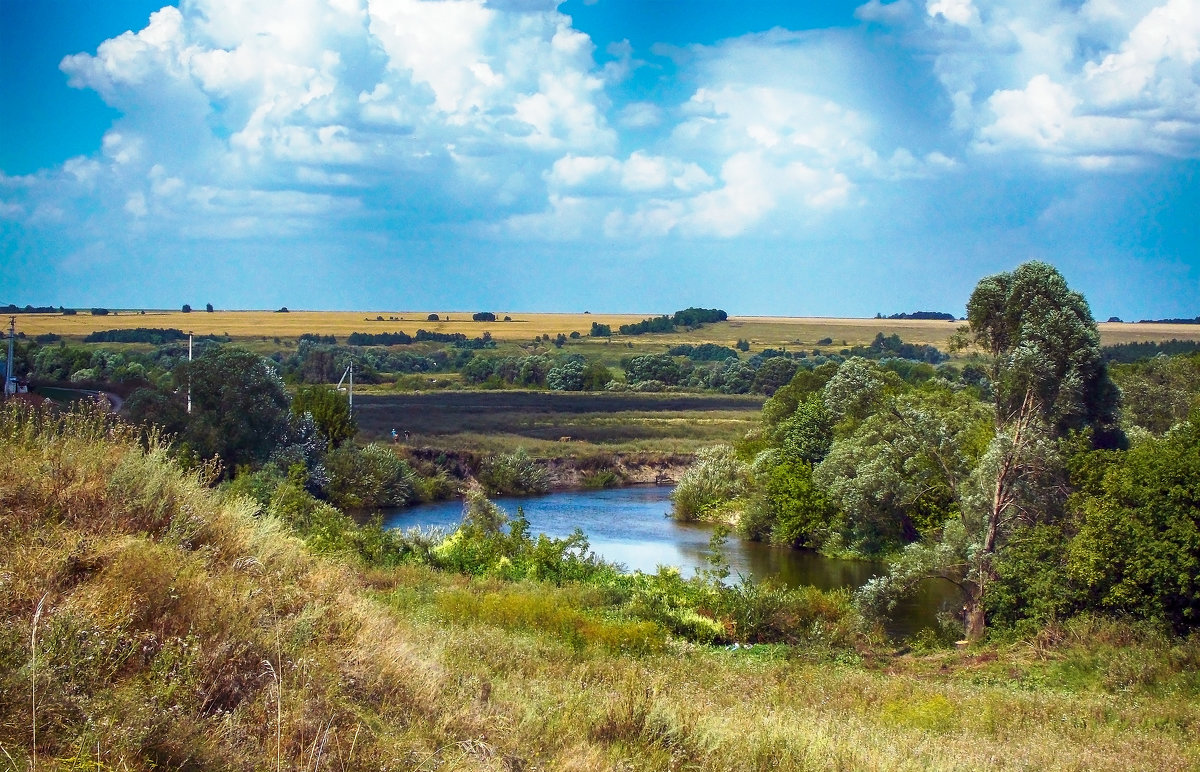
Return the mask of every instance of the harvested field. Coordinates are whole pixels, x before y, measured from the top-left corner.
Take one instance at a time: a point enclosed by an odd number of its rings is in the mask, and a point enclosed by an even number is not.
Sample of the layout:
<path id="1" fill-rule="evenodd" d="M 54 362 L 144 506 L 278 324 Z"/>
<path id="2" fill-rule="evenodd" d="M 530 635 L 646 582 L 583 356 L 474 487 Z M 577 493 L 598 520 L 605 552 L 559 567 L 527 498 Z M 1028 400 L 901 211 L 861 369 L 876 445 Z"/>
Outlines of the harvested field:
<path id="1" fill-rule="evenodd" d="M 353 332 L 378 333 L 403 331 L 411 335 L 419 329 L 444 333 L 461 333 L 471 337 L 481 336 L 487 330 L 498 340 L 530 340 L 536 335 L 578 332 L 586 336 L 593 321 L 613 326 L 640 321 L 646 314 L 526 314 L 496 311 L 497 322 L 475 322 L 471 320 L 472 312 L 436 312 L 443 321 L 428 321 L 429 312 L 371 311 L 345 312 L 313 311 L 224 311 L 184 313 L 180 311 L 121 311 L 117 315 L 97 316 L 82 312 L 74 316 L 54 314 L 22 314 L 18 320 L 19 328 L 29 335 L 50 333 L 81 337 L 95 331 L 144 327 L 173 328 L 198 334 L 228 335 L 236 339 L 295 338 L 304 333 L 338 336 L 339 340 Z M 505 315 L 511 316 L 513 321 L 501 322 Z"/>
<path id="2" fill-rule="evenodd" d="M 720 395 L 570 393 L 533 391 L 465 391 L 387 395 L 378 393 L 355 397 L 355 412 L 363 440 L 387 440 L 392 428 L 409 432 L 407 445 L 440 447 L 449 450 L 500 451 L 522 446 L 538 456 L 586 455 L 592 451 L 688 453 L 711 443 L 735 441 L 757 425 L 763 398 Z"/>
<path id="3" fill-rule="evenodd" d="M 293 339 L 304 333 L 333 335 L 342 340 L 352 332 L 378 333 L 403 331 L 411 335 L 419 329 L 477 337 L 488 331 L 498 341 L 527 341 L 536 336 L 578 333 L 584 337 L 572 344 L 589 343 L 602 346 L 609 341 L 586 338 L 593 322 L 610 325 L 615 331 L 619 325 L 635 322 L 655 314 L 529 314 L 517 312 L 496 312 L 499 320 L 511 315 L 513 321 L 473 322 L 470 312 L 437 312 L 444 321 L 428 322 L 429 312 L 403 312 L 247 311 L 183 312 L 175 311 L 120 312 L 116 315 L 93 316 L 85 312 L 70 317 L 57 314 L 23 314 L 18 316 L 18 329 L 31 336 L 49 333 L 81 338 L 94 331 L 143 327 L 174 328 L 199 334 L 226 334 L 238 340 Z M 878 333 L 897 334 L 906 342 L 930 344 L 944 349 L 961 322 L 945 321 L 743 316 L 688 332 L 634 336 L 614 335 L 609 345 L 632 343 L 637 347 L 710 342 L 732 346 L 741 338 L 751 342 L 753 352 L 766 348 L 812 349 L 824 338 L 832 339 L 829 349 L 870 343 Z M 1200 325 L 1099 323 L 1102 342 L 1108 344 L 1137 341 L 1200 340 Z"/>

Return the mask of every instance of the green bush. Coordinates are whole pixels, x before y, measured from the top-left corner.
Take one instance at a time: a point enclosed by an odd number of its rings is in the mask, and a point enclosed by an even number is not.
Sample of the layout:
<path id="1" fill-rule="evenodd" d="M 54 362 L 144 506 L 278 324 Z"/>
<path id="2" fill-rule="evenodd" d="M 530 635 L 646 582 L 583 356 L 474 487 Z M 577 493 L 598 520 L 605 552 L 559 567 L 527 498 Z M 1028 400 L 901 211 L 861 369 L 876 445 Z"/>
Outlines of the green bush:
<path id="1" fill-rule="evenodd" d="M 511 453 L 497 455 L 486 461 L 479 473 L 479 481 L 484 485 L 488 492 L 497 495 L 527 495 L 544 493 L 549 490 L 548 474 L 544 468 L 531 458 L 523 447 Z"/>
<path id="2" fill-rule="evenodd" d="M 566 539 L 556 539 L 541 535 L 531 539 L 528 523 L 519 509 L 516 517 L 511 518 L 493 502 L 488 500 L 482 488 L 473 488 L 466 493 L 463 522 L 458 529 L 434 548 L 432 554 L 435 565 L 462 573 L 494 576 L 511 580 L 535 580 L 558 584 L 586 581 L 615 572 L 613 568 L 599 560 L 590 550 L 586 537 L 578 530 Z"/>
<path id="3" fill-rule="evenodd" d="M 326 454 L 325 467 L 329 477 L 325 492 L 331 503 L 342 509 L 365 509 L 402 506 L 414 500 L 415 476 L 411 468 L 385 445 L 374 443 L 361 448 L 346 444 Z"/>
<path id="4" fill-rule="evenodd" d="M 619 486 L 623 479 L 614 471 L 610 469 L 601 469 L 585 474 L 582 478 L 581 482 L 583 487 L 587 489 L 605 489 Z"/>
<path id="5" fill-rule="evenodd" d="M 733 506 L 736 499 L 746 491 L 749 480 L 749 468 L 737 458 L 733 449 L 726 445 L 717 445 L 700 451 L 694 464 L 685 471 L 672 495 L 674 518 L 685 521 L 710 519 Z"/>
<path id="6" fill-rule="evenodd" d="M 838 512 L 812 480 L 812 467 L 808 462 L 785 459 L 778 463 L 764 463 L 762 469 L 756 469 L 755 482 L 743 515 L 738 524 L 740 532 L 749 538 L 795 548 L 817 548 L 825 541 L 836 522 Z M 771 454 L 771 459 L 776 460 L 775 454 Z"/>

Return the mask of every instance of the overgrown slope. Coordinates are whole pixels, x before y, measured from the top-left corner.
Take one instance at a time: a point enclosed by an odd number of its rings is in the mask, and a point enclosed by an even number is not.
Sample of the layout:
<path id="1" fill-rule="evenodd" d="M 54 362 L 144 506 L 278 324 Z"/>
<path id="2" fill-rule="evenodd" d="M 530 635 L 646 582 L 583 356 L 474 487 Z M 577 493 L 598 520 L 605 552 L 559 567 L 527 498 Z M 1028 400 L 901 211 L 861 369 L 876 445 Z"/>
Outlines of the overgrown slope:
<path id="1" fill-rule="evenodd" d="M 469 578 L 418 566 L 368 570 L 348 559 L 316 556 L 282 524 L 241 499 L 222 500 L 199 472 L 183 472 L 152 439 L 147 453 L 131 430 L 89 413 L 56 418 L 6 410 L 0 418 L 0 655 L 0 767 L 51 769 L 688 769 L 969 768 L 1184 769 L 1197 767 L 1196 642 L 1172 642 L 1152 651 L 1138 638 L 1097 665 L 1062 647 L 894 658 L 842 648 L 763 646 L 734 652 L 679 643 L 604 615 L 597 589 Z M 1161 672 L 1147 669 L 1152 654 L 1175 664 Z M 1117 674 L 1110 684 L 1090 674 Z"/>

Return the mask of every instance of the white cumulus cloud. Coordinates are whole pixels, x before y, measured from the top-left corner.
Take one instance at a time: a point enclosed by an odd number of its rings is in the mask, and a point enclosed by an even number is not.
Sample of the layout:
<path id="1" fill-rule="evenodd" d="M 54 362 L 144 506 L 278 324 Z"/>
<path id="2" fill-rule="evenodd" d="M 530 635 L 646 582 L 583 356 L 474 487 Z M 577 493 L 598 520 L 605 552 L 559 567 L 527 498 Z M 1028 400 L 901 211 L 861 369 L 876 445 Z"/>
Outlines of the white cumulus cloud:
<path id="1" fill-rule="evenodd" d="M 1200 5 L 1193 0 L 1087 0 L 1081 4 L 1034 0 L 1013 3 L 1002 0 L 928 0 L 926 22 L 896 17 L 892 22 L 906 29 L 908 44 L 932 52 L 935 71 L 954 107 L 953 126 L 970 137 L 978 149 L 991 153 L 1010 152 L 1031 153 L 1057 163 L 1074 163 L 1089 168 L 1127 167 L 1151 162 L 1155 157 L 1196 158 L 1200 153 Z"/>

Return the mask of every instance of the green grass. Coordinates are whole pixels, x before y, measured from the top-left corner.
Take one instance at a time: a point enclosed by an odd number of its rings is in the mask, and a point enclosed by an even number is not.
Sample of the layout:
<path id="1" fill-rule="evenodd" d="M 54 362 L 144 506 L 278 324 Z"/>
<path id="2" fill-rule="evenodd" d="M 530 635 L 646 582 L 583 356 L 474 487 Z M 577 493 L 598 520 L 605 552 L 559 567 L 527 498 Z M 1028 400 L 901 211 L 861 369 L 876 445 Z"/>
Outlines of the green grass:
<path id="1" fill-rule="evenodd" d="M 8 464 L 0 482 L 0 750 L 0 767 L 25 770 L 31 763 L 32 628 L 40 598 L 46 597 L 37 629 L 37 756 L 39 769 L 395 769 L 484 770 L 1129 769 L 1182 770 L 1200 767 L 1200 640 L 1171 638 L 1154 630 L 1083 620 L 983 646 L 898 655 L 874 643 L 773 645 L 735 651 L 682 642 L 653 625 L 635 624 L 604 589 L 466 577 L 415 565 L 373 569 L 339 556 L 316 556 L 280 521 L 208 489 L 205 472 L 182 472 L 156 444 L 145 453 L 136 434 L 95 415 L 41 420 L 0 413 L 0 440 Z"/>

